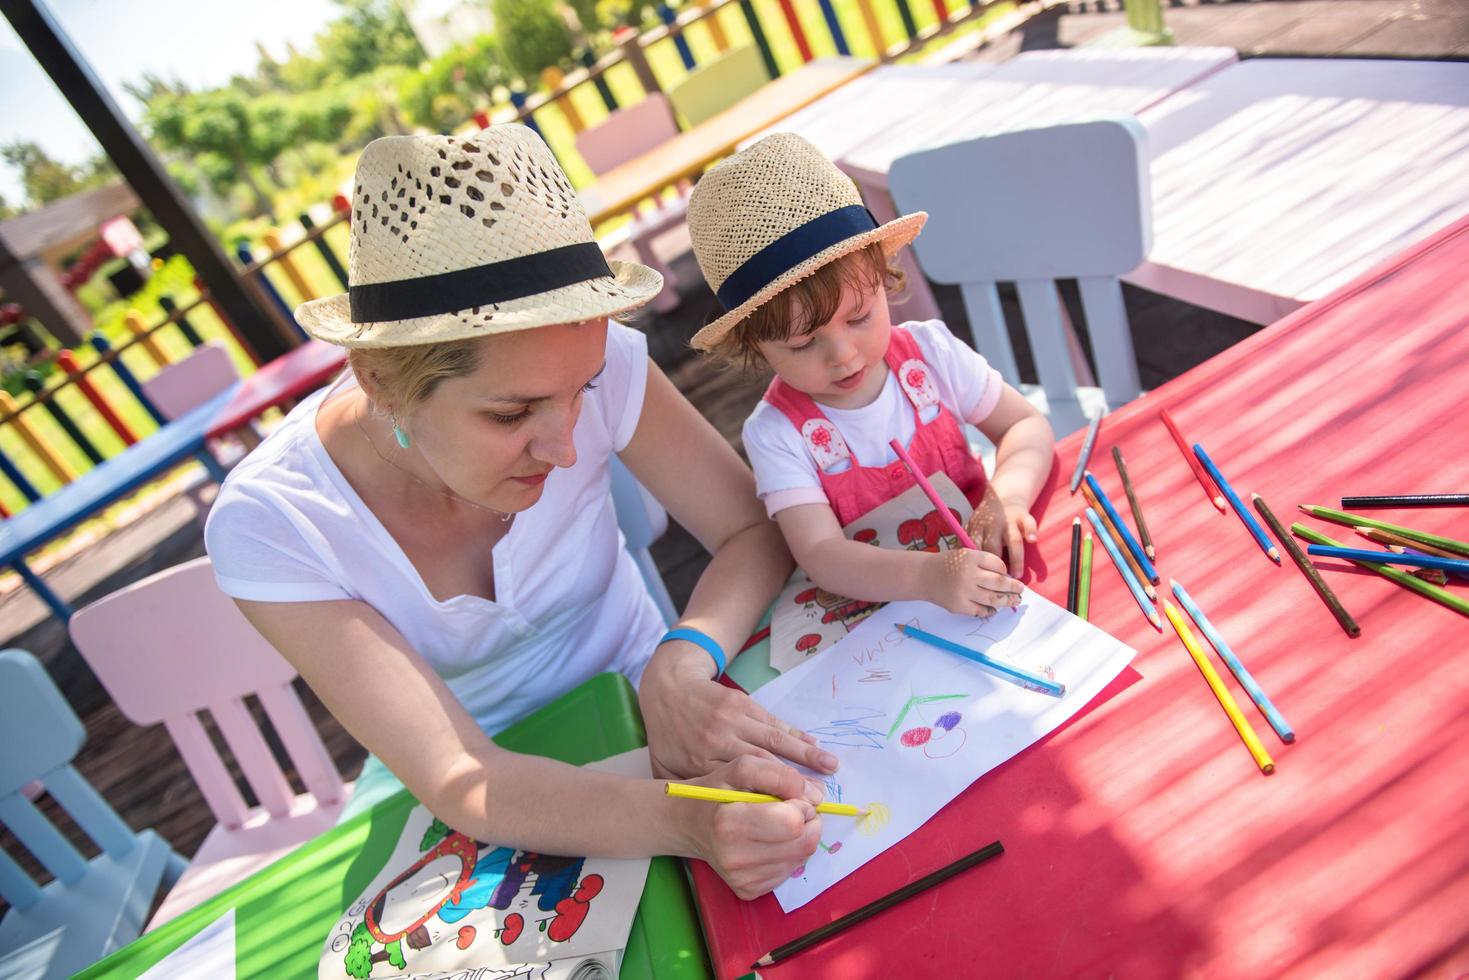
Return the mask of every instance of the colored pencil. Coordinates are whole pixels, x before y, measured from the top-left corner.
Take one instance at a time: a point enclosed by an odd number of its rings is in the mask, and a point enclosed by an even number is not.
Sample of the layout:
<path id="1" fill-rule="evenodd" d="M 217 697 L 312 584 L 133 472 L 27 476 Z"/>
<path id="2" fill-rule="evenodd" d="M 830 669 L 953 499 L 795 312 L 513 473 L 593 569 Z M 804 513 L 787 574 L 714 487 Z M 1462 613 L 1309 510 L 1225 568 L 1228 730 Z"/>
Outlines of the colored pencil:
<path id="1" fill-rule="evenodd" d="M 1091 420 L 1079 454 L 1075 469 L 1070 481 L 1070 493 L 1075 495 L 1079 486 L 1090 459 L 1104 412 L 1101 408 L 1096 413 Z"/>
<path id="2" fill-rule="evenodd" d="M 1195 457 L 1191 449 L 1166 408 L 1160 408 L 1158 415 L 1165 426 L 1212 504 L 1222 513 L 1226 513 L 1226 505 L 1225 501 Z"/>
<path id="3" fill-rule="evenodd" d="M 1070 546 L 1070 564 L 1068 581 L 1067 610 L 1073 614 L 1076 614 L 1079 576 L 1080 544 L 1081 533 L 1080 516 L 1073 518 Z"/>
<path id="4" fill-rule="evenodd" d="M 1451 559 L 1429 555 L 1411 555 L 1403 553 L 1312 544 L 1306 549 L 1309 555 L 1369 561 L 1388 565 L 1435 569 L 1463 574 L 1469 573 L 1469 560 Z"/>
<path id="5" fill-rule="evenodd" d="M 779 946 L 762 956 L 753 964 L 752 968 L 772 965 L 821 942 L 831 936 L 861 922 L 970 868 L 1003 853 L 1004 849 L 1000 841 L 995 841 L 977 851 L 896 890 L 798 938 Z"/>
<path id="6" fill-rule="evenodd" d="M 1259 523 L 1244 505 L 1242 501 L 1200 444 L 1196 443 L 1193 448 L 1195 454 L 1226 497 L 1234 510 L 1257 543 L 1270 559 L 1278 564 L 1281 562 L 1279 551 Z"/>
<path id="7" fill-rule="evenodd" d="M 1440 570 L 1425 568 L 1409 568 L 1410 573 L 1426 581 L 1443 586 L 1448 584 L 1449 575 Z M 1388 545 L 1387 550 L 1400 554 L 1424 556 L 1429 553 L 1409 547 L 1396 545 Z M 1457 578 L 1469 578 L 1461 573 L 1454 573 Z"/>
<path id="8" fill-rule="evenodd" d="M 1347 635 L 1354 638 L 1360 635 L 1361 629 L 1296 542 L 1287 532 L 1278 518 L 1259 494 L 1252 494 L 1254 506 L 1270 527 L 1296 565 L 1331 612 Z"/>
<path id="9" fill-rule="evenodd" d="M 1469 506 L 1469 493 L 1429 493 L 1419 494 L 1362 496 L 1341 497 L 1342 509 L 1365 508 L 1426 507 L 1447 506 Z"/>
<path id="10" fill-rule="evenodd" d="M 1081 564 L 1079 578 L 1076 616 L 1086 621 L 1089 617 L 1089 606 L 1094 540 L 1092 532 L 1088 529 L 1084 534 L 1081 553 Z"/>
<path id="11" fill-rule="evenodd" d="M 781 797 L 765 794 L 712 788 L 696 785 L 673 782 L 668 782 L 665 787 L 667 795 L 681 798 L 722 803 L 758 803 L 781 802 Z M 816 806 L 817 811 L 825 814 L 858 817 L 866 815 L 867 811 L 849 804 L 824 802 Z"/>
<path id="12" fill-rule="evenodd" d="M 993 671 L 1029 690 L 1058 697 L 1065 696 L 1065 685 L 995 659 L 982 652 L 906 624 L 899 627 L 905 634 L 931 646 L 961 656 Z"/>
<path id="13" fill-rule="evenodd" d="M 889 444 L 893 449 L 942 518 L 952 534 L 957 538 L 964 547 L 973 550 L 980 550 L 954 516 L 948 505 L 944 502 L 927 478 L 919 469 L 899 440 L 893 438 Z"/>
<path id="14" fill-rule="evenodd" d="M 1116 527 L 1098 499 L 1089 486 L 1084 483 L 1081 489 L 1087 502 L 1099 515 L 1105 533 L 1117 546 L 1126 564 L 1142 586 L 1144 592 L 1151 601 L 1156 601 L 1157 594 L 1133 553 L 1126 546 Z"/>
<path id="15" fill-rule="evenodd" d="M 1462 557 L 1458 553 L 1429 544 L 1416 541 L 1388 531 L 1359 525 L 1353 528 L 1360 535 L 1380 544 L 1408 547 L 1426 554 L 1433 554 L 1449 558 L 1457 558 Z"/>
<path id="16" fill-rule="evenodd" d="M 1394 533 L 1408 539 L 1410 543 L 1432 545 L 1452 552 L 1461 556 L 1469 556 L 1469 543 L 1381 521 L 1362 515 L 1354 514 L 1316 505 L 1298 505 L 1302 511 L 1324 520 L 1349 526 L 1364 526 Z"/>
<path id="17" fill-rule="evenodd" d="M 1086 514 L 1104 548 L 1145 616 L 1152 625 L 1161 632 L 1162 625 L 1157 613 L 1143 591 L 1143 587 L 1126 562 L 1118 545 L 1102 526 L 1101 518 L 1093 508 L 1088 507 Z"/>
<path id="18" fill-rule="evenodd" d="M 1135 558 L 1145 578 L 1152 583 L 1159 583 L 1161 579 L 1142 546 L 1134 536 L 1102 487 L 1093 474 L 1089 472 L 1085 476 L 1086 482 L 1093 492 L 1094 496 L 1101 504 L 1104 512 L 1118 531 L 1122 541 Z"/>
<path id="19" fill-rule="evenodd" d="M 1264 745 L 1200 646 L 1198 641 L 1182 618 L 1176 607 L 1165 599 L 1163 604 L 1165 613 L 1185 647 L 1195 662 L 1206 682 L 1233 724 L 1262 773 L 1269 774 L 1274 771 L 1275 765 Z"/>
<path id="20" fill-rule="evenodd" d="M 1442 604 L 1464 615 L 1469 617 L 1469 602 L 1445 589 L 1424 581 L 1398 569 L 1375 562 L 1353 560 L 1358 564 L 1375 572 L 1408 589 Z M 1311 543 L 1340 547 L 1340 543 L 1313 529 L 1298 522 L 1291 525 L 1291 532 Z"/>
<path id="21" fill-rule="evenodd" d="M 1112 452 L 1115 466 L 1121 479 L 1125 494 L 1128 500 L 1133 517 L 1138 529 L 1138 533 L 1147 556 L 1151 559 L 1156 557 L 1155 549 L 1133 485 L 1127 470 L 1120 448 L 1113 445 Z"/>
<path id="22" fill-rule="evenodd" d="M 1292 743 L 1295 739 L 1294 731 L 1248 670 L 1181 584 L 1176 581 L 1171 581 L 1173 593 L 1247 693 L 1283 742 Z"/>

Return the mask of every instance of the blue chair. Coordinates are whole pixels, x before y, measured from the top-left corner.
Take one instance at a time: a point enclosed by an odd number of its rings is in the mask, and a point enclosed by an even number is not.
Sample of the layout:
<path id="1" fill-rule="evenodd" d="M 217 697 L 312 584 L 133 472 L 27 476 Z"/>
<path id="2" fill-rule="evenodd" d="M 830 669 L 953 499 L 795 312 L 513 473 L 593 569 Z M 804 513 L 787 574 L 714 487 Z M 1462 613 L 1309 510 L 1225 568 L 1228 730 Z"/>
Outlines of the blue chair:
<path id="1" fill-rule="evenodd" d="M 39 887 L 8 854 L 0 852 L 0 894 L 12 907 L 0 924 L 0 976 L 6 980 L 66 978 L 139 936 L 156 893 L 179 878 L 185 863 L 153 830 L 134 833 L 70 764 L 86 738 L 84 727 L 38 661 L 30 654 L 14 648 L 0 652 L 0 822 L 55 877 L 50 883 Z M 41 813 L 22 790 L 36 779 L 102 852 L 87 861 Z"/>
<path id="2" fill-rule="evenodd" d="M 649 550 L 650 546 L 668 530 L 668 515 L 661 505 L 615 455 L 610 460 L 612 494 L 618 523 L 624 537 L 626 546 L 643 578 L 645 585 L 669 627 L 677 620 L 677 611 Z"/>

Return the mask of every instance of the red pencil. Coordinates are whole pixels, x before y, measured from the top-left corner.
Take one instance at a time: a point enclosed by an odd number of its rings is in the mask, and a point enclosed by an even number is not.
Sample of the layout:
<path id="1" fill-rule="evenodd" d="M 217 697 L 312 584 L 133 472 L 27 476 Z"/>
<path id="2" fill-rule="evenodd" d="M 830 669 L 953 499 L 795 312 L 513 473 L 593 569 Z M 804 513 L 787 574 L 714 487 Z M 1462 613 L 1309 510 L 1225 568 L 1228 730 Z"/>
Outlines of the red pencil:
<path id="1" fill-rule="evenodd" d="M 1159 408 L 1159 416 L 1210 500 L 1221 513 L 1226 513 L 1226 504 L 1222 495 L 1212 482 L 1200 464 L 1166 408 Z"/>

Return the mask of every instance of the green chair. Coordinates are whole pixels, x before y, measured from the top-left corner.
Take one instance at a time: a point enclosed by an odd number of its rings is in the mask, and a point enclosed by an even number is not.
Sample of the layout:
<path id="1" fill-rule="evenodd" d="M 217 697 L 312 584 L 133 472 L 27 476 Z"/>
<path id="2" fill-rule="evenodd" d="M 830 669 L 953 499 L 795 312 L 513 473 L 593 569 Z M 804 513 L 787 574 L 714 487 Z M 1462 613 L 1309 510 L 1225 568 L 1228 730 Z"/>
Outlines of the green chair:
<path id="1" fill-rule="evenodd" d="M 730 50 L 715 60 L 697 68 L 675 86 L 667 91 L 667 96 L 675 111 L 691 126 L 695 126 L 723 111 L 759 89 L 771 79 L 757 48 L 751 45 Z"/>

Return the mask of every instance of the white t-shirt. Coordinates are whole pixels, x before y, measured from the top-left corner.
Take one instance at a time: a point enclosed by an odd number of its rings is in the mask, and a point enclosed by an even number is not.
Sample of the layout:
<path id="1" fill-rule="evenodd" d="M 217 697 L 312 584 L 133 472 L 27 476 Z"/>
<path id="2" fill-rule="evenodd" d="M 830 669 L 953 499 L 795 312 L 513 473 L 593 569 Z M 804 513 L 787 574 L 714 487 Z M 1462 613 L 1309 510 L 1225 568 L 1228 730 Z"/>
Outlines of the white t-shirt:
<path id="1" fill-rule="evenodd" d="M 299 404 L 279 427 L 227 477 L 209 517 L 204 537 L 221 589 L 231 596 L 254 601 L 289 602 L 353 599 L 367 602 L 386 618 L 429 663 L 486 731 L 495 733 L 601 671 L 619 671 L 636 684 L 665 626 L 623 544 L 610 493 L 608 456 L 626 447 L 637 427 L 647 379 L 646 338 L 616 322 L 609 323 L 605 372 L 585 398 L 574 432 L 577 464 L 550 472 L 540 500 L 517 516 L 507 535 L 493 546 L 495 601 L 471 595 L 435 600 L 397 543 L 352 488 L 325 449 L 315 428 L 316 413 L 329 392 L 318 392 Z M 353 651 L 337 650 L 342 670 L 352 670 Z"/>
<path id="2" fill-rule="evenodd" d="M 743 441 L 756 478 L 757 491 L 771 517 L 783 509 L 801 504 L 826 502 L 816 463 L 800 431 L 781 410 L 762 399 L 743 425 Z M 903 324 L 916 341 L 937 388 L 940 402 L 962 422 L 978 425 L 994 410 L 1004 389 L 1003 379 L 980 354 L 952 334 L 941 320 L 930 320 Z M 857 465 L 868 467 L 887 465 L 898 458 L 888 443 L 894 437 L 909 445 L 915 433 L 913 406 L 891 370 L 877 399 L 862 408 L 846 409 L 818 406 L 843 438 Z"/>

